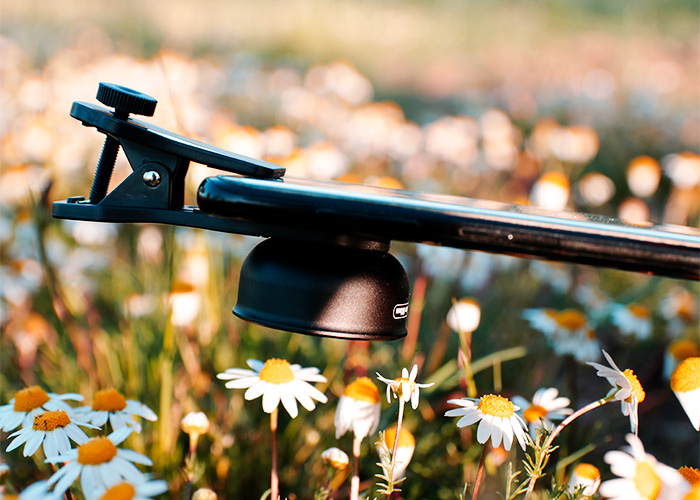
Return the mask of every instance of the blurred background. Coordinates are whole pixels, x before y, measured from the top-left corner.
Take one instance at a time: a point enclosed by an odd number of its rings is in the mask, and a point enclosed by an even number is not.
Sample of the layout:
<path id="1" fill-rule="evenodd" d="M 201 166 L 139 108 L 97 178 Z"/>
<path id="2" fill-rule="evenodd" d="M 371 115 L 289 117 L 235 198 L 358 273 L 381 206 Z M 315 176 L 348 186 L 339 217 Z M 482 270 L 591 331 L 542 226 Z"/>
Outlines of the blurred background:
<path id="1" fill-rule="evenodd" d="M 213 375 L 230 367 L 244 367 L 246 358 L 283 357 L 306 366 L 318 366 L 327 377 L 329 403 L 291 422 L 281 416 L 282 492 L 293 498 L 309 498 L 323 479 L 320 451 L 334 444 L 333 413 L 345 383 L 366 372 L 391 376 L 412 361 L 421 364 L 421 377 L 439 382 L 406 421 L 418 441 L 403 498 L 455 498 L 473 474 L 481 447 L 442 416 L 448 398 L 466 394 L 457 366 L 458 338 L 444 322 L 453 298 L 474 297 L 481 305 L 481 322 L 473 337 L 473 359 L 492 356 L 475 380 L 480 393 L 531 396 L 539 386 L 555 386 L 578 407 L 608 392 L 589 367 L 553 346 L 522 317 L 526 308 L 576 309 L 584 314 L 599 347 L 608 350 L 621 367 L 632 367 L 647 390 L 639 434 L 647 447 L 670 466 L 698 465 L 698 440 L 664 378 L 664 364 L 677 340 L 697 351 L 698 284 L 619 272 L 396 243 L 393 251 L 409 271 L 413 293 L 410 341 L 357 346 L 272 331 L 233 318 L 239 264 L 256 239 L 153 225 L 111 225 L 52 220 L 50 202 L 88 193 L 104 137 L 68 116 L 73 100 L 93 102 L 99 81 L 113 82 L 145 92 L 159 101 L 152 123 L 222 148 L 285 165 L 290 175 L 347 181 L 588 212 L 632 220 L 698 226 L 700 197 L 700 14 L 697 2 L 684 0 L 621 2 L 596 0 L 519 2 L 434 0 L 168 1 L 2 0 L 0 13 L 0 238 L 1 405 L 25 385 L 39 384 L 54 392 L 82 392 L 89 402 L 95 390 L 112 387 L 149 405 L 161 418 L 129 443 L 155 460 L 154 475 L 169 481 L 173 492 L 183 492 L 182 461 L 188 445 L 178 422 L 188 411 L 205 411 L 213 428 L 200 442 L 201 484 L 232 498 L 265 491 L 269 470 L 267 420 L 257 402 L 245 403 L 240 391 L 227 391 Z M 562 435 L 560 466 L 550 470 L 561 481 L 581 456 L 603 468 L 603 452 L 622 443 L 629 422 L 608 406 Z M 639 340 L 613 321 L 614 306 L 643 305 L 653 335 Z M 16 452 L 2 457 L 12 465 L 15 484 L 22 486 L 47 474 L 39 461 L 22 460 Z M 187 185 L 190 204 L 202 178 L 218 172 L 192 164 Z M 505 473 L 494 466 L 488 474 L 492 493 L 503 491 Z M 131 172 L 125 157 L 120 154 L 111 187 Z M 362 473 L 371 479 L 377 456 L 367 448 Z M 396 406 L 385 408 L 383 426 L 394 419 Z"/>

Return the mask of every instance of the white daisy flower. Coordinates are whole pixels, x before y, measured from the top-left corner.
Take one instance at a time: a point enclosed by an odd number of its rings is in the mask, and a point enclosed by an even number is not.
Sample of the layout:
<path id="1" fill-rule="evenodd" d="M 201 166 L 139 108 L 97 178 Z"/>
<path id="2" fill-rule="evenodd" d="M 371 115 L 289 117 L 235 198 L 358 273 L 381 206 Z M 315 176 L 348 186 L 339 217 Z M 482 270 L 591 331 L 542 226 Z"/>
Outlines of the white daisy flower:
<path id="1" fill-rule="evenodd" d="M 593 496 L 597 491 L 601 482 L 601 476 L 598 468 L 588 463 L 579 463 L 575 468 L 571 475 L 569 482 L 569 490 L 572 494 L 578 490 L 580 490 L 582 495 L 587 496 Z"/>
<path id="2" fill-rule="evenodd" d="M 698 297 L 686 289 L 681 287 L 675 287 L 659 302 L 658 311 L 667 322 L 667 333 L 672 337 L 677 337 L 687 325 L 697 324 L 698 308 Z"/>
<path id="3" fill-rule="evenodd" d="M 44 480 L 38 481 L 32 484 L 17 495 L 3 495 L 0 491 L 0 499 L 5 500 L 15 499 L 20 500 L 59 500 L 62 498 L 62 494 L 49 491 L 49 487 L 47 481 Z"/>
<path id="4" fill-rule="evenodd" d="M 349 464 L 349 458 L 347 454 L 339 448 L 336 447 L 332 447 L 327 449 L 322 452 L 321 457 L 324 463 L 330 466 L 334 469 L 338 470 L 342 470 L 347 468 Z"/>
<path id="5" fill-rule="evenodd" d="M 481 311 L 479 304 L 475 299 L 469 298 L 462 298 L 454 304 L 452 308 L 448 312 L 446 319 L 447 324 L 454 332 L 474 332 L 480 323 Z"/>
<path id="6" fill-rule="evenodd" d="M 89 438 L 77 425 L 98 429 L 98 427 L 82 422 L 72 420 L 68 413 L 62 410 L 44 412 L 35 416 L 32 426 L 23 428 L 8 437 L 14 439 L 7 448 L 7 452 L 11 451 L 24 444 L 23 456 L 31 456 L 43 445 L 43 450 L 46 457 L 64 454 L 72 448 L 69 439 L 79 445 L 85 443 Z"/>
<path id="7" fill-rule="evenodd" d="M 678 399 L 689 418 L 693 427 L 700 432 L 700 357 L 691 357 L 681 361 L 672 374 L 670 381 L 671 388 Z"/>
<path id="8" fill-rule="evenodd" d="M 612 473 L 620 478 L 606 481 L 601 484 L 599 492 L 602 496 L 616 500 L 664 500 L 679 499 L 690 490 L 690 485 L 677 470 L 660 463 L 651 455 L 646 453 L 640 440 L 632 434 L 628 434 L 626 439 L 630 445 L 628 452 L 616 451 L 610 451 L 604 456 L 605 461 L 610 464 Z"/>
<path id="9" fill-rule="evenodd" d="M 639 340 L 646 340 L 650 338 L 652 334 L 652 328 L 653 326 L 650 312 L 648 308 L 640 304 L 632 303 L 627 305 L 615 304 L 611 306 L 611 321 L 619 330 L 624 336 L 632 336 Z"/>
<path id="10" fill-rule="evenodd" d="M 95 395 L 91 406 L 80 407 L 75 409 L 76 414 L 88 422 L 103 428 L 108 419 L 113 431 L 115 431 L 123 427 L 128 427 L 138 433 L 140 433 L 142 428 L 141 424 L 134 419 L 134 415 L 138 416 L 150 421 L 156 421 L 158 418 L 156 414 L 144 404 L 135 400 L 126 400 L 123 395 L 114 389 L 99 390 Z"/>
<path id="11" fill-rule="evenodd" d="M 409 376 L 408 369 L 403 368 L 401 377 L 393 380 L 384 378 L 377 372 L 376 374 L 379 379 L 387 384 L 387 401 L 391 404 L 391 392 L 398 399 L 404 403 L 411 401 L 412 409 L 417 409 L 419 402 L 419 389 L 431 387 L 435 383 L 423 384 L 415 382 L 416 374 L 417 376 L 418 366 L 414 364 Z"/>
<path id="12" fill-rule="evenodd" d="M 515 436 L 524 451 L 526 447 L 526 424 L 520 416 L 516 413 L 520 408 L 507 399 L 498 395 L 486 395 L 480 398 L 466 398 L 449 400 L 447 402 L 461 407 L 449 410 L 444 415 L 450 417 L 461 417 L 456 425 L 461 428 L 480 422 L 477 431 L 477 440 L 480 444 L 484 444 L 490 439 L 493 447 L 499 447 L 502 441 L 504 449 L 510 450 Z"/>
<path id="13" fill-rule="evenodd" d="M 119 499 L 140 500 L 151 500 L 152 497 L 159 495 L 168 491 L 169 487 L 167 482 L 163 480 L 149 480 L 148 476 L 139 474 L 126 480 L 117 483 L 113 485 L 96 491 L 94 495 L 88 495 L 88 499 L 113 500 Z"/>
<path id="14" fill-rule="evenodd" d="M 542 428 L 541 418 L 549 428 L 552 426 L 553 420 L 560 420 L 571 414 L 573 410 L 567 407 L 570 403 L 569 399 L 565 397 L 559 397 L 557 388 L 541 388 L 536 391 L 531 402 L 520 396 L 516 396 L 512 398 L 512 402 L 521 409 L 517 412 L 528 424 L 531 436 L 535 438 L 537 429 Z"/>
<path id="15" fill-rule="evenodd" d="M 262 396 L 262 408 L 267 413 L 272 413 L 278 406 L 281 400 L 284 407 L 293 419 L 298 415 L 297 399 L 307 411 L 312 411 L 315 407 L 314 399 L 323 403 L 327 402 L 326 395 L 307 382 L 327 382 L 326 378 L 320 374 L 318 369 L 314 367 L 304 368 L 297 364 L 290 364 L 286 360 L 273 358 L 263 362 L 252 359 L 246 361 L 253 370 L 231 368 L 222 373 L 217 374 L 217 378 L 230 381 L 225 384 L 225 388 L 236 389 L 247 389 L 244 395 L 245 400 L 252 400 Z"/>
<path id="16" fill-rule="evenodd" d="M 695 341 L 688 339 L 679 339 L 671 342 L 665 350 L 663 368 L 663 376 L 665 380 L 670 380 L 672 374 L 680 362 L 691 357 L 700 357 L 700 345 Z"/>
<path id="17" fill-rule="evenodd" d="M 398 443 L 394 463 L 394 467 L 392 480 L 396 482 L 401 478 L 405 476 L 405 473 L 415 450 L 415 438 L 411 432 L 402 427 L 399 433 Z M 396 435 L 397 427 L 393 426 L 385 431 L 385 443 L 388 450 L 392 450 L 396 441 Z M 380 446 L 377 446 L 377 450 L 381 457 L 383 450 Z M 390 463 L 390 457 L 384 457 L 387 463 Z"/>
<path id="18" fill-rule="evenodd" d="M 134 431 L 130 428 L 125 426 L 105 437 L 99 437 L 93 438 L 60 456 L 47 457 L 46 462 L 51 463 L 65 463 L 48 481 L 49 486 L 54 485 L 54 491 L 62 495 L 79 477 L 82 491 L 89 496 L 94 492 L 107 489 L 123 480 L 129 480 L 142 474 L 133 463 L 152 466 L 152 461 L 147 457 L 132 450 L 116 448 Z"/>
<path id="19" fill-rule="evenodd" d="M 600 356 L 600 344 L 585 314 L 575 309 L 568 309 L 560 311 L 547 308 L 539 308 L 535 309 L 527 309 L 522 312 L 522 317 L 527 320 L 531 327 L 542 332 L 557 355 L 570 355 L 580 362 L 596 361 Z"/>
<path id="20" fill-rule="evenodd" d="M 615 393 L 615 399 L 621 401 L 621 410 L 624 416 L 630 416 L 631 431 L 637 435 L 639 421 L 638 412 L 638 404 L 644 401 L 645 397 L 645 393 L 641 384 L 631 369 L 626 369 L 624 372 L 619 369 L 607 352 L 603 350 L 603 354 L 610 365 L 610 368 L 593 362 L 586 363 L 597 369 L 597 375 L 606 379 L 611 384 L 612 388 L 610 394 Z"/>
<path id="21" fill-rule="evenodd" d="M 41 413 L 48 411 L 53 411 L 62 410 L 67 412 L 71 412 L 73 408 L 64 401 L 70 400 L 77 401 L 82 401 L 84 397 L 79 394 L 72 393 L 62 394 L 47 393 L 37 386 L 32 386 L 18 391 L 8 404 L 0 406 L 0 430 L 7 432 L 15 429 L 21 425 L 23 427 L 31 427 L 36 416 Z"/>
<path id="22" fill-rule="evenodd" d="M 361 377 L 348 385 L 339 400 L 335 415 L 336 438 L 339 438 L 349 430 L 353 431 L 355 438 L 361 440 L 377 431 L 381 410 L 380 395 L 377 386 L 367 377 Z"/>

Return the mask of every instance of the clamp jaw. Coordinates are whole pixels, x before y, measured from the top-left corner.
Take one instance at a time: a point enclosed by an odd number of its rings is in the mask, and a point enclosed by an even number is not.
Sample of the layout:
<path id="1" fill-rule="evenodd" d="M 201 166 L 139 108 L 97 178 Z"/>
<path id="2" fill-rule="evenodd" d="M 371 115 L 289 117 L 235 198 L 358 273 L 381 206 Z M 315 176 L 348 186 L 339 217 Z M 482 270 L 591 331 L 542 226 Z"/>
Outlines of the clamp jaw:
<path id="1" fill-rule="evenodd" d="M 107 136 L 101 157 L 98 163 L 89 199 L 74 197 L 53 204 L 53 216 L 57 218 L 112 222 L 143 222 L 162 223 L 254 235 L 262 234 L 255 223 L 213 217 L 203 213 L 196 207 L 184 205 L 185 178 L 191 161 L 201 163 L 212 168 L 259 179 L 280 179 L 285 173 L 284 167 L 230 152 L 174 133 L 145 122 L 127 117 L 130 113 L 153 116 L 157 102 L 152 97 L 122 86 L 100 82 L 97 99 L 114 110 L 84 102 L 73 102 L 70 115 L 86 126 L 93 127 Z M 108 194 L 107 190 L 119 147 L 123 148 L 133 172 Z"/>

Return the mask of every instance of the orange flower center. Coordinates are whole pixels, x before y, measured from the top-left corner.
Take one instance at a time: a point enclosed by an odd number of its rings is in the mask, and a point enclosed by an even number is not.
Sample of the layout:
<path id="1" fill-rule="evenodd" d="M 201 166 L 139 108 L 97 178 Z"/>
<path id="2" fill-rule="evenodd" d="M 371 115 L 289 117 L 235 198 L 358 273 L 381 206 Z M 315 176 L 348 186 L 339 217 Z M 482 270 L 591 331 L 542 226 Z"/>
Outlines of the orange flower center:
<path id="1" fill-rule="evenodd" d="M 278 385 L 292 382 L 295 378 L 288 361 L 281 359 L 273 358 L 266 361 L 262 369 L 259 374 L 259 378 L 264 381 L 273 384 Z"/>
<path id="2" fill-rule="evenodd" d="M 380 395 L 377 386 L 367 377 L 361 377 L 356 380 L 347 386 L 344 392 L 344 395 L 357 401 L 361 401 L 375 404 L 380 401 Z"/>
<path id="3" fill-rule="evenodd" d="M 582 478 L 590 480 L 595 480 L 600 478 L 600 473 L 599 469 L 591 464 L 585 463 L 581 463 L 575 467 L 574 472 Z"/>
<path id="4" fill-rule="evenodd" d="M 35 416 L 33 423 L 33 429 L 39 431 L 52 431 L 58 428 L 63 428 L 70 424 L 71 420 L 65 411 L 58 410 L 60 411 L 48 411 Z"/>
<path id="5" fill-rule="evenodd" d="M 671 387 L 674 392 L 686 392 L 695 390 L 700 388 L 700 357 L 689 357 L 682 361 L 681 361 L 672 374 L 670 382 Z"/>
<path id="6" fill-rule="evenodd" d="M 700 485 L 700 470 L 690 467 L 685 466 L 678 469 L 679 473 L 692 485 Z"/>
<path id="7" fill-rule="evenodd" d="M 401 398 L 405 395 L 407 397 L 411 395 L 416 388 L 416 384 L 407 378 L 401 377 L 400 378 L 394 379 L 390 386 L 395 395 L 399 398 Z M 408 384 L 408 394 L 404 394 L 404 390 L 405 384 Z"/>
<path id="8" fill-rule="evenodd" d="M 92 402 L 92 409 L 96 411 L 119 411 L 126 408 L 126 398 L 113 389 L 107 389 L 99 391 L 95 394 L 95 398 Z"/>
<path id="9" fill-rule="evenodd" d="M 583 327 L 586 323 L 586 317 L 579 311 L 572 309 L 568 309 L 557 313 L 556 320 L 559 326 L 563 327 L 570 330 L 576 330 Z"/>
<path id="10" fill-rule="evenodd" d="M 661 481 L 651 465 L 646 462 L 638 462 L 633 482 L 638 493 L 643 498 L 651 500 L 656 499 L 661 487 Z"/>
<path id="11" fill-rule="evenodd" d="M 628 304 L 628 309 L 633 316 L 639 319 L 647 319 L 649 316 L 649 311 L 645 306 L 637 304 Z"/>
<path id="12" fill-rule="evenodd" d="M 19 412 L 28 412 L 43 405 L 50 400 L 50 399 L 47 393 L 37 386 L 32 386 L 19 391 L 15 394 L 14 411 Z"/>
<path id="13" fill-rule="evenodd" d="M 98 437 L 90 440 L 78 447 L 78 463 L 85 465 L 98 465 L 109 461 L 117 455 L 117 447 L 106 437 Z"/>
<path id="14" fill-rule="evenodd" d="M 135 488 L 131 484 L 125 483 L 120 483 L 114 486 L 113 486 L 106 491 L 101 498 L 101 500 L 131 500 L 135 495 Z"/>
<path id="15" fill-rule="evenodd" d="M 410 448 L 415 447 L 415 439 L 411 432 L 402 427 L 400 432 L 399 437 L 398 447 L 408 447 Z M 396 426 L 390 428 L 385 431 L 385 443 L 390 450 L 393 448 L 395 442 L 396 436 Z"/>
<path id="16" fill-rule="evenodd" d="M 640 403 L 645 400 L 645 392 L 643 389 L 641 384 L 636 376 L 631 369 L 627 369 L 622 373 L 631 385 L 633 391 L 633 395 L 636 396 L 637 402 Z M 627 399 L 631 399 L 631 397 Z"/>
<path id="17" fill-rule="evenodd" d="M 495 417 L 508 418 L 512 417 L 514 413 L 514 405 L 506 398 L 496 395 L 485 395 L 480 400 L 477 407 L 482 413 Z"/>
<path id="18" fill-rule="evenodd" d="M 669 347 L 669 351 L 673 357 L 677 360 L 682 360 L 691 357 L 696 357 L 700 356 L 700 349 L 697 344 L 693 341 L 688 339 L 681 339 L 673 342 Z"/>
<path id="19" fill-rule="evenodd" d="M 539 419 L 546 417 L 547 411 L 544 407 L 533 404 L 523 412 L 524 419 L 528 422 L 539 422 Z"/>

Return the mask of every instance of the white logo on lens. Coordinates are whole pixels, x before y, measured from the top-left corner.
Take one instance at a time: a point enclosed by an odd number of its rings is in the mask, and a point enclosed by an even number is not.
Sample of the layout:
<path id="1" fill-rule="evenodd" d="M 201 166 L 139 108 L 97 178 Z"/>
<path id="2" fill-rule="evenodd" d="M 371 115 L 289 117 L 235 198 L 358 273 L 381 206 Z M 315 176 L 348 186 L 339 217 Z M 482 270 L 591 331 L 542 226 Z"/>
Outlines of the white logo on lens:
<path id="1" fill-rule="evenodd" d="M 393 318 L 396 319 L 402 319 L 407 317 L 408 311 L 408 303 L 404 303 L 402 304 L 398 304 L 394 306 L 393 313 Z"/>

